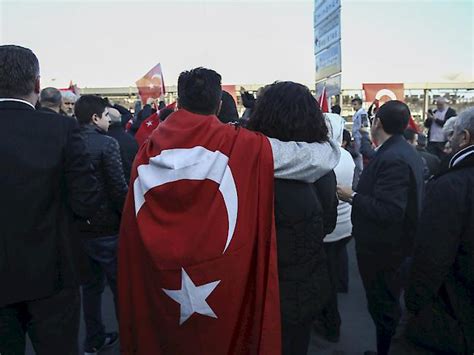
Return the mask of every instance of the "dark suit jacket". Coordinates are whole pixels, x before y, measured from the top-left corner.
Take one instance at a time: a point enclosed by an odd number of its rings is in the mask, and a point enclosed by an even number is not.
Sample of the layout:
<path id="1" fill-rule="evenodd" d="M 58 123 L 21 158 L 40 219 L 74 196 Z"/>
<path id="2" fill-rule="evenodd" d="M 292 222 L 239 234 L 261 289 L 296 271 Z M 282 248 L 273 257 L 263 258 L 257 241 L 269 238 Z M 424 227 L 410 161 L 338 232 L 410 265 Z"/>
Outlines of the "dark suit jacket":
<path id="1" fill-rule="evenodd" d="M 74 119 L 35 110 L 25 103 L 10 101 L 0 102 L 0 155 L 2 159 L 2 168 L 0 172 L 0 190 L 1 202 L 0 225 L 0 306 L 23 301 L 47 297 L 64 288 L 77 285 L 78 277 L 72 254 L 69 226 L 73 213 L 76 217 L 87 218 L 95 212 L 97 202 L 96 192 L 97 182 L 92 174 L 92 167 L 77 125 Z"/>
<path id="2" fill-rule="evenodd" d="M 119 123 L 115 123 L 110 126 L 108 131 L 108 135 L 116 139 L 119 142 L 122 164 L 126 182 L 128 184 L 130 179 L 130 175 L 133 162 L 138 151 L 138 145 L 136 139 L 131 135 L 125 132 L 123 126 Z"/>
<path id="3" fill-rule="evenodd" d="M 357 194 L 354 198 L 352 212 L 353 234 L 356 240 L 358 252 L 369 252 L 383 261 L 391 264 L 400 262 L 407 254 L 411 252 L 419 214 L 421 210 L 422 196 L 424 186 L 423 171 L 423 163 L 419 155 L 405 140 L 401 135 L 394 135 L 381 146 L 360 177 Z"/>

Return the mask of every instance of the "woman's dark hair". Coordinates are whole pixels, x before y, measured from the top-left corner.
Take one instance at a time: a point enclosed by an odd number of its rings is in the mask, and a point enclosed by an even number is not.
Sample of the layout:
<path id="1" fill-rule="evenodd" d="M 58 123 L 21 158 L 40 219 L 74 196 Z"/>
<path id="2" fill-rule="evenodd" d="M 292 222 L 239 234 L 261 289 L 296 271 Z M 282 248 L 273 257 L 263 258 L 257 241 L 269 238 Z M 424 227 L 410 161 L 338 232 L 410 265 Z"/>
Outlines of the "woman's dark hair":
<path id="1" fill-rule="evenodd" d="M 323 115 L 316 100 L 306 86 L 297 83 L 289 82 L 279 82 L 266 86 L 263 91 L 262 95 L 258 98 L 247 127 L 252 130 L 261 132 L 267 136 L 283 141 L 322 142 L 328 141 L 328 129 Z"/>
<path id="2" fill-rule="evenodd" d="M 222 91 L 222 103 L 221 108 L 218 114 L 218 118 L 221 122 L 226 123 L 237 122 L 239 119 L 239 117 L 236 104 L 232 95 L 225 91 Z"/>

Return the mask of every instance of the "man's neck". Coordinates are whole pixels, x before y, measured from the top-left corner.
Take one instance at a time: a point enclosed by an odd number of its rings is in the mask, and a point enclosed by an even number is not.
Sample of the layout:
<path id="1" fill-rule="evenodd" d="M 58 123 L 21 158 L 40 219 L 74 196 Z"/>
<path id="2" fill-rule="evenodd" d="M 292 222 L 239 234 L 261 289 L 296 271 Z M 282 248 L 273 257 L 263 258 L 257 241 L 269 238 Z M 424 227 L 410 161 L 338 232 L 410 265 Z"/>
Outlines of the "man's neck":
<path id="1" fill-rule="evenodd" d="M 44 107 L 53 111 L 57 113 L 61 112 L 60 111 L 60 108 L 58 107 L 52 107 L 43 105 L 43 107 Z"/>
<path id="2" fill-rule="evenodd" d="M 381 132 L 377 138 L 377 143 L 378 141 L 379 146 L 381 146 L 388 140 L 393 136 L 385 133 L 386 132 Z"/>

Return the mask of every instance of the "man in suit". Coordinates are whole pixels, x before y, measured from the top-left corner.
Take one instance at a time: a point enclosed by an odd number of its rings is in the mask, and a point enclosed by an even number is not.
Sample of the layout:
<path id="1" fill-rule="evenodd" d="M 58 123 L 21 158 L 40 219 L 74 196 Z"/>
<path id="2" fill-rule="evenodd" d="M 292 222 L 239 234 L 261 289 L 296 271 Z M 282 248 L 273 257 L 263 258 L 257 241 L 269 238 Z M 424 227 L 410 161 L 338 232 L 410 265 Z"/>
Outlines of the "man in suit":
<path id="1" fill-rule="evenodd" d="M 369 311 L 375 323 L 377 336 L 377 354 L 382 355 L 387 354 L 401 314 L 399 299 L 403 284 L 404 268 L 407 259 L 412 252 L 414 236 L 422 202 L 423 180 L 423 163 L 417 152 L 403 139 L 403 133 L 409 122 L 410 112 L 406 104 L 393 99 L 380 107 L 376 114 L 371 130 L 372 136 L 380 145 L 374 157 L 363 172 L 356 193 L 349 187 L 338 187 L 339 199 L 352 203 L 353 235 L 356 241 L 356 247 L 359 269 L 366 292 Z"/>
<path id="2" fill-rule="evenodd" d="M 41 105 L 40 110 L 45 112 L 56 113 L 61 113 L 62 97 L 61 92 L 57 89 L 52 87 L 48 87 L 41 90 L 39 101 Z"/>
<path id="3" fill-rule="evenodd" d="M 125 131 L 121 121 L 122 117 L 121 113 L 113 106 L 108 107 L 109 116 L 111 123 L 107 133 L 110 136 L 116 139 L 118 143 L 119 143 L 123 169 L 126 183 L 128 184 L 130 179 L 130 174 L 133 162 L 136 155 L 138 151 L 138 146 L 137 142 L 134 137 L 126 132 Z"/>
<path id="4" fill-rule="evenodd" d="M 428 151 L 437 156 L 441 159 L 445 155 L 443 151 L 447 141 L 448 140 L 446 134 L 443 129 L 446 122 L 451 118 L 457 115 L 455 110 L 448 106 L 446 99 L 442 97 L 439 97 L 436 102 L 437 109 L 432 112 L 429 109 L 427 116 L 427 118 L 424 123 L 425 127 L 429 128 L 428 137 Z"/>
<path id="5" fill-rule="evenodd" d="M 2 168 L 0 174 L 0 193 L 2 204 L 0 216 L 0 353 L 4 355 L 24 354 L 25 348 L 25 333 L 28 333 L 37 355 L 77 355 L 80 303 L 77 271 L 71 245 L 69 223 L 72 218 L 88 218 L 95 212 L 97 201 L 97 182 L 91 173 L 92 167 L 77 125 L 74 119 L 35 110 L 40 90 L 38 61 L 33 52 L 26 48 L 10 45 L 0 46 L 0 154 L 2 158 Z"/>

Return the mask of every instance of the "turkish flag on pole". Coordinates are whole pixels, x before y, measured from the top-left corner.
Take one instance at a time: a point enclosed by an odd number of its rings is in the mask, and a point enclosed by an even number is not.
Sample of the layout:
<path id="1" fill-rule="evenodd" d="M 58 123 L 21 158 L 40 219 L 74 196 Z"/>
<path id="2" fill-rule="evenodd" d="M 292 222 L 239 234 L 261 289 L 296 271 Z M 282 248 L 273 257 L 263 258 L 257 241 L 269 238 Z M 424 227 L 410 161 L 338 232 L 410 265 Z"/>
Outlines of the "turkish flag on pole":
<path id="1" fill-rule="evenodd" d="M 166 93 L 165 88 L 162 71 L 161 65 L 162 64 L 158 63 L 146 74 L 136 82 L 137 87 L 143 104 L 146 104 L 149 98 L 158 98 Z"/>
<path id="2" fill-rule="evenodd" d="M 273 214 L 273 163 L 271 147 L 267 138 L 259 134 L 219 122 L 216 116 L 197 115 L 181 109 L 174 113 L 172 118 L 160 123 L 140 149 L 133 166 L 130 190 L 124 207 L 119 243 L 119 267 L 118 274 L 120 337 L 123 354 L 153 355 L 212 354 L 280 355 L 281 351 L 280 313 L 275 228 Z"/>
<path id="3" fill-rule="evenodd" d="M 324 87 L 320 97 L 319 100 L 319 104 L 322 112 L 325 113 L 329 113 L 328 100 L 326 91 L 326 87 Z"/>
<path id="4" fill-rule="evenodd" d="M 366 102 L 372 102 L 376 100 L 379 102 L 384 103 L 391 100 L 398 100 L 404 102 L 405 97 L 404 92 L 404 83 L 377 83 L 375 84 L 363 84 L 363 89 L 365 93 L 365 98 Z M 421 131 L 411 115 L 410 117 L 408 127 L 416 131 L 417 132 Z"/>

